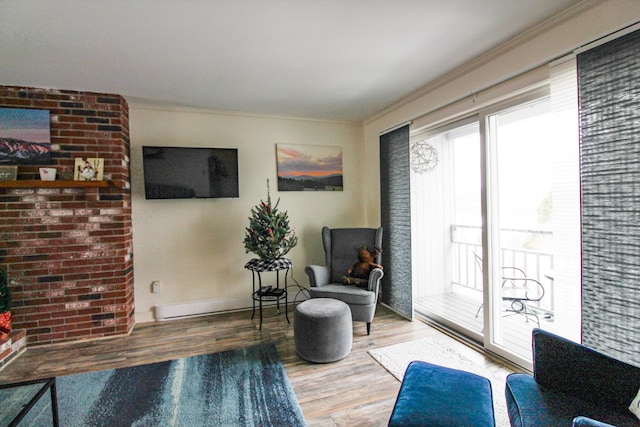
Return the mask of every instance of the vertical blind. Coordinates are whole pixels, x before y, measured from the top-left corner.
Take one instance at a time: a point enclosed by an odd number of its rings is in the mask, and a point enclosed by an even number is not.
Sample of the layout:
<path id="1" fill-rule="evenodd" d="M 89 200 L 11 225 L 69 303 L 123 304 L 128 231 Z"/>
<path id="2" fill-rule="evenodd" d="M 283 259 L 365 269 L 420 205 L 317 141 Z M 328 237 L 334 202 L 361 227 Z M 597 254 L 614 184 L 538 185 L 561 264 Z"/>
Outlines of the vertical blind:
<path id="1" fill-rule="evenodd" d="M 382 290 L 381 301 L 408 319 L 413 319 L 411 252 L 411 213 L 410 190 L 409 124 L 380 136 L 380 180 L 381 202 L 381 218 L 383 230 L 383 242 L 382 263 L 385 275 Z"/>
<path id="2" fill-rule="evenodd" d="M 579 141 L 579 134 L 576 61 L 574 56 L 550 65 L 550 109 L 552 121 L 552 129 L 551 136 L 553 148 L 549 155 L 553 173 L 552 186 L 552 200 L 553 260 L 551 288 L 547 289 L 549 297 L 553 298 L 554 316 L 553 332 L 564 337 L 579 342 L 581 338 L 581 272 L 580 255 L 581 245 Z"/>
<path id="3" fill-rule="evenodd" d="M 577 60 L 580 115 L 580 144 L 582 200 L 582 231 L 583 343 L 631 363 L 640 364 L 640 83 L 640 31 L 636 31 L 578 55 Z"/>

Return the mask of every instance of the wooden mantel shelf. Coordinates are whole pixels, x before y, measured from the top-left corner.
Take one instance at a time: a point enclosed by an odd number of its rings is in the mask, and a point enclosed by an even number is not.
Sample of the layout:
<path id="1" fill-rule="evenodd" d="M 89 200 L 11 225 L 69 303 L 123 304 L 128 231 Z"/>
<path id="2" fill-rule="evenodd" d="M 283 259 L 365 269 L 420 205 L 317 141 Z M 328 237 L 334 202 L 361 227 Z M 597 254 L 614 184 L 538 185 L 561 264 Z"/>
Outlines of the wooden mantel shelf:
<path id="1" fill-rule="evenodd" d="M 108 180 L 102 181 L 83 181 L 61 180 L 52 181 L 32 180 L 15 180 L 11 181 L 0 181 L 0 188 L 78 188 L 91 187 L 96 188 L 117 187 L 122 186 L 113 181 Z"/>

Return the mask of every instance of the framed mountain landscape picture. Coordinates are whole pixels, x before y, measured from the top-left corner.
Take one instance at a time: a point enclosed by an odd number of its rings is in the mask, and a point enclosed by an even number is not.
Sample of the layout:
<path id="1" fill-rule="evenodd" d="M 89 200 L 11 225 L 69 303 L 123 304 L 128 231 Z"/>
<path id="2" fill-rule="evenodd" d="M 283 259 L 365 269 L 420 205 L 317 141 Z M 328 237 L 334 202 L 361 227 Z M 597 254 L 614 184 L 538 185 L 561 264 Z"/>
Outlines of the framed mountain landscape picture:
<path id="1" fill-rule="evenodd" d="M 51 163 L 50 116 L 49 110 L 10 108 L 0 108 L 0 165 L 42 165 Z"/>
<path id="2" fill-rule="evenodd" d="M 343 191 L 343 185 L 342 148 L 337 146 L 324 146 L 277 144 L 276 148 L 277 154 L 278 191 Z"/>

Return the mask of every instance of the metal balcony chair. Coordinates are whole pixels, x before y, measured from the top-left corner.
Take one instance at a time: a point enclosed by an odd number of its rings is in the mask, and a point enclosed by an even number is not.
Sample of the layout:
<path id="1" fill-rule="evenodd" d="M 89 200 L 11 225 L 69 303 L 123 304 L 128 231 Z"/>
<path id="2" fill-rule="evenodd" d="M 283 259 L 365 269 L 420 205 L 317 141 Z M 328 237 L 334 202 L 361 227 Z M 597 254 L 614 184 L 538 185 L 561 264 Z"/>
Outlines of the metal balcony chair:
<path id="1" fill-rule="evenodd" d="M 525 273 L 522 269 L 515 267 L 502 267 L 503 274 L 502 277 L 502 300 L 508 303 L 508 306 L 503 317 L 516 314 L 523 315 L 528 322 L 530 318 L 534 318 L 538 327 L 540 323 L 538 314 L 530 308 L 529 304 L 540 301 L 544 296 L 545 290 L 542 284 L 537 280 L 527 277 Z"/>
<path id="2" fill-rule="evenodd" d="M 513 315 L 523 315 L 528 323 L 530 319 L 534 319 L 539 328 L 540 322 L 538 314 L 529 306 L 529 304 L 541 301 L 545 293 L 544 287 L 538 280 L 527 277 L 526 273 L 521 269 L 517 267 L 501 267 L 502 274 L 501 278 L 502 282 L 501 288 L 502 292 L 502 300 L 507 303 L 503 317 L 507 317 Z M 482 272 L 482 258 L 474 253 L 478 266 Z M 476 317 L 478 317 L 483 305 L 482 303 L 476 312 Z"/>

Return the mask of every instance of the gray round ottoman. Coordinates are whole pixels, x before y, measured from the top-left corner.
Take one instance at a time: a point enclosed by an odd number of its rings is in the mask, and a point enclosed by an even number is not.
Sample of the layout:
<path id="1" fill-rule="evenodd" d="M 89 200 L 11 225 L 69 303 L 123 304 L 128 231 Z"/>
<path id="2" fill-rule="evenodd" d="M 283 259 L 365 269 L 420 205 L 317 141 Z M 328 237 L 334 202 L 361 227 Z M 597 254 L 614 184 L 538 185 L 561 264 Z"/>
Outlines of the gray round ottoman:
<path id="1" fill-rule="evenodd" d="M 316 363 L 325 363 L 337 361 L 347 356 L 352 348 L 352 321 L 350 308 L 345 302 L 328 298 L 316 298 L 304 301 L 297 306 L 294 313 L 294 334 L 296 351 L 301 358 Z"/>

